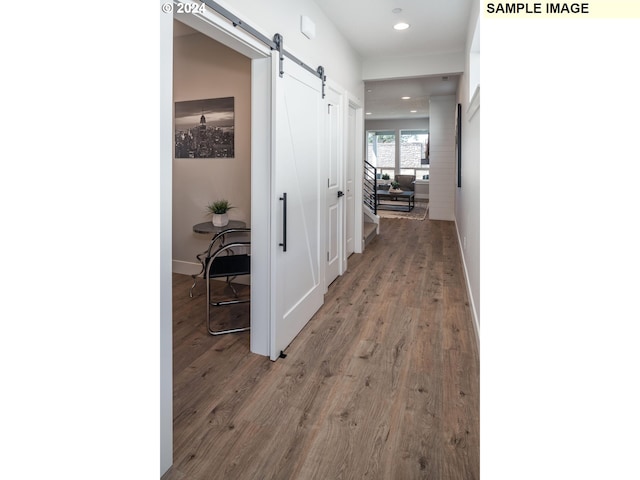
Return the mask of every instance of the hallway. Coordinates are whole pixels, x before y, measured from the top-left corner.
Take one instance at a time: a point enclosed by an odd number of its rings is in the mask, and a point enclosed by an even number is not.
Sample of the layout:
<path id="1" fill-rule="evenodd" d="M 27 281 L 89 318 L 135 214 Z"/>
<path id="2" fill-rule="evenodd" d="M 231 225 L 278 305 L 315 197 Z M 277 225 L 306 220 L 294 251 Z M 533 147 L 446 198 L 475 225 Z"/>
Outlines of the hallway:
<path id="1" fill-rule="evenodd" d="M 332 284 L 321 309 L 286 350 L 287 357 L 274 362 L 249 352 L 249 332 L 210 338 L 205 331 L 203 296 L 188 297 L 191 277 L 174 274 L 174 465 L 162 479 L 166 480 L 235 479 L 335 479 L 340 478 L 466 480 L 479 479 L 479 359 L 453 222 L 382 219 L 381 233 L 362 254 L 349 257 L 349 270 Z M 232 316 L 247 314 L 248 306 L 238 306 Z M 201 283 L 197 295 L 204 291 Z"/>

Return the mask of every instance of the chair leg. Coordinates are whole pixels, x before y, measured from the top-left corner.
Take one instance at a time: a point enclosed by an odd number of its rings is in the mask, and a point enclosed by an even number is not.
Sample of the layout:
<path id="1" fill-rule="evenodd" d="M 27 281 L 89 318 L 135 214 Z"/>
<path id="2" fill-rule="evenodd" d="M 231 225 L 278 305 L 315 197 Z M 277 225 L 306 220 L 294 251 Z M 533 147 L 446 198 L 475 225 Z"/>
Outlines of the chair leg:
<path id="1" fill-rule="evenodd" d="M 211 302 L 210 295 L 210 280 L 208 277 L 206 280 L 206 290 L 207 312 L 207 329 L 209 334 L 214 336 L 226 334 L 233 333 L 241 332 L 250 330 L 250 327 L 237 328 L 233 329 L 220 330 L 214 331 L 211 327 L 211 307 L 214 306 L 218 307 L 219 306 L 229 305 L 243 303 L 248 303 L 251 299 L 244 299 L 232 300 L 216 302 Z M 232 288 L 235 294 L 235 289 Z"/>
<path id="2" fill-rule="evenodd" d="M 206 251 L 202 253 L 197 255 L 196 258 L 200 261 L 201 265 L 201 269 L 197 274 L 191 275 L 193 279 L 193 283 L 189 291 L 189 297 L 193 299 L 193 289 L 195 288 L 197 281 L 198 277 L 204 273 L 206 266 L 206 265 L 202 257 L 204 255 L 208 252 Z"/>
<path id="3" fill-rule="evenodd" d="M 232 329 L 217 331 L 212 331 L 209 327 L 208 331 L 210 335 L 216 336 L 225 334 L 242 332 L 250 330 L 250 327 L 246 327 L 244 328 Z"/>
<path id="4" fill-rule="evenodd" d="M 231 329 L 219 330 L 216 331 L 212 330 L 211 325 L 210 306 L 219 306 L 235 304 L 243 303 L 247 303 L 250 301 L 248 300 L 236 300 L 221 302 L 216 302 L 214 303 L 208 302 L 207 323 L 207 327 L 208 333 L 215 336 L 218 335 L 241 332 L 250 330 L 250 327 L 235 328 Z"/>
<path id="5" fill-rule="evenodd" d="M 193 298 L 193 290 L 196 285 L 198 276 L 196 275 L 192 275 L 193 281 L 193 283 L 189 291 L 189 297 L 192 298 Z"/>

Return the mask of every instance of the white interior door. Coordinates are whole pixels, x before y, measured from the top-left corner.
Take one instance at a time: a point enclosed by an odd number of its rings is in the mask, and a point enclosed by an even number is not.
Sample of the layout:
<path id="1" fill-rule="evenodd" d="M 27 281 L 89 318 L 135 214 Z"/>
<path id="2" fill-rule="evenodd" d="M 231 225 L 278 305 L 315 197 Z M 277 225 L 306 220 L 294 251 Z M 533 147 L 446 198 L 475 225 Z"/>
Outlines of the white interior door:
<path id="1" fill-rule="evenodd" d="M 355 182 L 356 142 L 356 112 L 354 106 L 348 106 L 347 142 L 346 165 L 345 192 L 346 242 L 344 261 L 346 265 L 346 259 L 354 252 L 355 246 L 354 236 L 355 224 Z"/>
<path id="2" fill-rule="evenodd" d="M 341 273 L 342 246 L 343 230 L 342 213 L 343 193 L 340 188 L 342 160 L 341 138 L 340 134 L 341 126 L 341 97 L 334 91 L 329 89 L 326 96 L 327 102 L 325 129 L 326 140 L 325 145 L 326 157 L 323 163 L 326 167 L 326 174 L 327 178 L 326 185 L 326 250 L 325 283 L 326 289 Z"/>
<path id="3" fill-rule="evenodd" d="M 272 290 L 274 299 L 270 333 L 271 342 L 270 357 L 274 361 L 306 324 L 324 301 L 321 261 L 324 257 L 324 238 L 322 234 L 321 184 L 326 185 L 326 180 L 321 178 L 321 156 L 323 124 L 323 102 L 321 88 L 321 80 L 293 62 L 285 61 L 283 78 L 278 75 L 277 61 L 274 62 L 272 85 L 274 89 L 272 110 L 273 114 L 273 160 L 274 190 L 272 222 L 273 241 Z"/>

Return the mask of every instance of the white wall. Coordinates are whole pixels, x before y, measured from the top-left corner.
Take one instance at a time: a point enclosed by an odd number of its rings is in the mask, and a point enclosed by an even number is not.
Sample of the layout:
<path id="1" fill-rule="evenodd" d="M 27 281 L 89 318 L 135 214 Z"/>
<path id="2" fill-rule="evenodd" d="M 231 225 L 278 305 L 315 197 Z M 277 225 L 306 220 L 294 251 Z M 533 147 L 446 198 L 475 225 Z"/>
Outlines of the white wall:
<path id="1" fill-rule="evenodd" d="M 394 130 L 398 136 L 399 134 L 399 129 L 429 129 L 429 118 L 418 118 L 416 119 L 409 119 L 369 120 L 365 120 L 365 131 L 374 130 Z"/>
<path id="2" fill-rule="evenodd" d="M 210 220 L 211 216 L 206 214 L 206 204 L 225 197 L 235 207 L 229 211 L 229 218 L 245 221 L 250 226 L 251 212 L 251 64 L 249 59 L 199 33 L 174 38 L 174 101 L 179 101 L 227 97 L 235 97 L 235 158 L 193 159 L 178 158 L 173 160 L 173 272 L 188 274 L 198 273 L 199 269 L 195 256 L 207 247 L 210 236 L 193 233 L 192 228 L 194 224 Z"/>
<path id="3" fill-rule="evenodd" d="M 471 47 L 479 13 L 479 6 L 474 1 L 470 15 L 467 37 L 467 65 L 459 87 L 458 101 L 462 106 L 462 167 L 461 171 L 462 187 L 456 189 L 456 224 L 460 241 L 470 297 L 470 302 L 478 332 L 480 321 L 480 125 L 479 90 L 473 102 L 473 108 L 470 109 L 469 74 L 470 57 L 468 53 Z"/>
<path id="4" fill-rule="evenodd" d="M 168 15 L 161 15 L 160 82 L 160 144 L 159 148 L 160 160 L 160 259 L 160 317 L 159 321 L 160 359 L 160 474 L 165 473 L 173 463 L 173 396 L 172 311 L 172 275 L 171 271 L 172 245 L 172 152 L 173 148 L 172 121 L 172 94 L 173 78 L 172 74 L 173 54 L 172 18 Z"/>
<path id="5" fill-rule="evenodd" d="M 333 24 L 312 0 L 271 0 L 267 1 L 245 0 L 225 0 L 217 2 L 271 40 L 276 32 L 284 36 L 284 48 L 314 69 L 321 65 L 325 68 L 326 75 L 357 98 L 364 104 L 364 88 L 362 80 L 362 60 Z M 307 15 L 316 24 L 316 37 L 310 40 L 300 32 L 300 15 Z"/>
<path id="6" fill-rule="evenodd" d="M 429 101 L 430 121 L 430 155 L 429 218 L 433 220 L 455 220 L 455 184 L 456 180 L 455 169 L 455 121 L 456 99 L 454 95 L 432 96 Z"/>
<path id="7" fill-rule="evenodd" d="M 435 75 L 458 74 L 464 71 L 465 62 L 464 52 L 454 52 L 456 53 L 438 54 L 433 54 L 420 56 L 404 57 L 391 57 L 370 59 L 366 59 L 363 64 L 363 80 L 373 80 L 392 79 L 406 77 L 415 77 Z"/>

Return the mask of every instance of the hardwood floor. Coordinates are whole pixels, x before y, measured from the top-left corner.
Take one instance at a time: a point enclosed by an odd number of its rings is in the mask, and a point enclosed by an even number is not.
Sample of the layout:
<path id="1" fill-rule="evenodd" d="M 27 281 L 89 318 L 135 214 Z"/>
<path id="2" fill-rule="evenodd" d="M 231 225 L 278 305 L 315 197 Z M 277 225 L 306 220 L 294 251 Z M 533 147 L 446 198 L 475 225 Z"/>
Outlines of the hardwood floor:
<path id="1" fill-rule="evenodd" d="M 163 480 L 238 479 L 395 479 L 470 480 L 479 478 L 479 359 L 453 222 L 382 219 L 381 234 L 367 246 L 365 253 L 349 257 L 349 270 L 332 284 L 321 309 L 286 350 L 287 357 L 276 362 L 249 352 L 249 332 L 213 337 L 206 334 L 203 297 L 188 298 L 191 277 L 174 275 L 174 466 L 163 476 Z M 237 306 L 225 323 L 247 322 L 249 306 Z M 195 293 L 205 291 L 200 284 Z"/>

